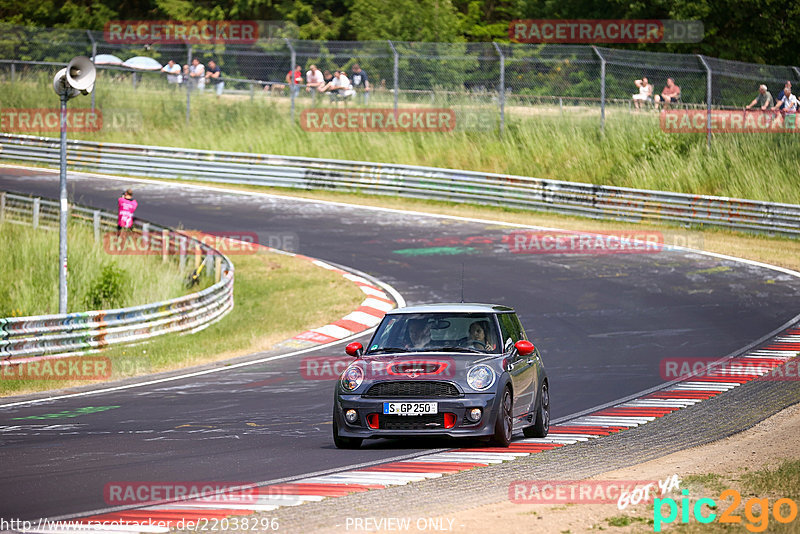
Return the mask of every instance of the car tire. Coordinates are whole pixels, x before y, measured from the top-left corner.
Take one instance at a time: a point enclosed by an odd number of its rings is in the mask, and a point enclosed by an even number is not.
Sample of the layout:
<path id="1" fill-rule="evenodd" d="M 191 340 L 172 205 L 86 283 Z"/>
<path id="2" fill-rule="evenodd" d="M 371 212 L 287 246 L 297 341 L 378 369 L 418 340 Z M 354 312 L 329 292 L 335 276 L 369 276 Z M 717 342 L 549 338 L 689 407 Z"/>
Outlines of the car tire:
<path id="1" fill-rule="evenodd" d="M 334 413 L 333 422 L 333 438 L 335 446 L 340 449 L 357 449 L 361 446 L 363 439 L 361 438 L 353 438 L 343 437 L 339 435 L 338 424 Z"/>
<path id="2" fill-rule="evenodd" d="M 541 438 L 546 437 L 549 431 L 550 415 L 550 405 L 548 384 L 544 382 L 539 398 L 539 403 L 535 418 L 534 425 L 523 428 L 523 434 L 529 438 Z"/>
<path id="3" fill-rule="evenodd" d="M 495 426 L 495 431 L 490 441 L 491 444 L 498 447 L 509 447 L 513 429 L 513 399 L 509 388 L 505 388 L 498 410 Z"/>

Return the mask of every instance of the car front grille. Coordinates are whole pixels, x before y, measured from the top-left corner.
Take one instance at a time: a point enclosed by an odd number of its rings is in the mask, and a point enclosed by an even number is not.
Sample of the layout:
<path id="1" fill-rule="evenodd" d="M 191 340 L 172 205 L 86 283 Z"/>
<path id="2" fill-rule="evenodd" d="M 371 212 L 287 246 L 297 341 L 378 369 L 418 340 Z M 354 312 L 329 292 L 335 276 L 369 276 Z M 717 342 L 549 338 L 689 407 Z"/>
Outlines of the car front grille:
<path id="1" fill-rule="evenodd" d="M 364 396 L 367 397 L 382 397 L 387 398 L 391 397 L 406 398 L 425 398 L 460 397 L 458 389 L 452 384 L 447 382 L 421 380 L 419 381 L 395 381 L 378 383 L 371 386 Z"/>
<path id="2" fill-rule="evenodd" d="M 444 428 L 444 413 L 415 416 L 379 415 L 379 428 L 385 430 L 428 430 Z"/>

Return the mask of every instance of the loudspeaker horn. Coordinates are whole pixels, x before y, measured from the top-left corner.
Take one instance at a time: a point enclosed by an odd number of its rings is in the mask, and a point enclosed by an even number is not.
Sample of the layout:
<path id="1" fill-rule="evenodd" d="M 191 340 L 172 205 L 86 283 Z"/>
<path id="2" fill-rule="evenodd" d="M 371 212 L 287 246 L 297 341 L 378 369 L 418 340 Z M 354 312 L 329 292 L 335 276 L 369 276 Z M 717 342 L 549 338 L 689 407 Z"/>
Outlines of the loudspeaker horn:
<path id="1" fill-rule="evenodd" d="M 72 88 L 85 94 L 91 92 L 96 78 L 96 70 L 94 64 L 88 57 L 82 56 L 77 56 L 70 61 L 66 69 L 66 81 Z"/>

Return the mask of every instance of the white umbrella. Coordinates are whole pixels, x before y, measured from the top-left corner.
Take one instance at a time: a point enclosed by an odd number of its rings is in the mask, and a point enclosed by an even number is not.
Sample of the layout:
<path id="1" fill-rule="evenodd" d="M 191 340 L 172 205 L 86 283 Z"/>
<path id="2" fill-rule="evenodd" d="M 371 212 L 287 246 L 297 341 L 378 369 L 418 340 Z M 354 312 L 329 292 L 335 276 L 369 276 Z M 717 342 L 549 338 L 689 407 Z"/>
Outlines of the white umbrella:
<path id="1" fill-rule="evenodd" d="M 138 56 L 129 59 L 122 63 L 122 65 L 136 70 L 149 71 L 161 71 L 162 66 L 159 62 L 152 58 L 143 56 Z"/>
<path id="2" fill-rule="evenodd" d="M 123 60 L 114 55 L 110 54 L 100 54 L 93 58 L 94 65 L 123 65 Z"/>

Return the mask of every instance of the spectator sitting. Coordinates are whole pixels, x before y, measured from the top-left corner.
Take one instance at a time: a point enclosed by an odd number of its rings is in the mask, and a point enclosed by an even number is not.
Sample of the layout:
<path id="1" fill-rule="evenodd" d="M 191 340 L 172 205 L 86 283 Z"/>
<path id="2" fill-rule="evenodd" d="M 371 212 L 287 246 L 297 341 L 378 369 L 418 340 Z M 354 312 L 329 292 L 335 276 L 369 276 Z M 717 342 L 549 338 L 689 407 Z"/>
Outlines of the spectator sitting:
<path id="1" fill-rule="evenodd" d="M 293 98 L 298 96 L 303 80 L 302 67 L 297 64 L 294 70 L 288 72 L 285 79 L 287 84 L 290 86 L 292 93 Z M 294 79 L 294 85 L 291 84 Z"/>
<path id="2" fill-rule="evenodd" d="M 646 102 L 653 103 L 653 86 L 649 82 L 647 78 L 643 77 L 644 78 L 635 80 L 635 84 L 639 89 L 639 93 L 632 95 L 636 109 L 639 110 L 642 102 Z"/>
<path id="3" fill-rule="evenodd" d="M 800 104 L 796 96 L 791 93 L 791 87 L 784 87 L 783 96 L 776 105 L 772 107 L 772 110 L 780 110 L 780 112 L 776 118 L 772 125 L 773 128 L 780 124 L 782 116 L 784 118 L 785 123 L 784 128 L 795 128 L 796 113 Z"/>
<path id="4" fill-rule="evenodd" d="M 210 60 L 208 64 L 208 68 L 205 74 L 205 78 L 211 85 L 215 86 L 217 97 L 221 95 L 224 89 L 224 82 L 221 75 L 221 70 L 214 60 Z"/>
<path id="5" fill-rule="evenodd" d="M 330 98 L 331 102 L 335 102 L 339 100 L 341 86 L 340 77 L 341 72 L 338 69 L 334 74 L 330 81 L 323 86 L 320 90 L 322 92 L 327 92 L 330 94 Z"/>
<path id="6" fill-rule="evenodd" d="M 170 84 L 177 84 L 181 83 L 181 69 L 180 65 L 176 64 L 174 60 L 169 60 L 167 64 L 162 67 L 161 72 L 166 73 L 167 82 Z"/>
<path id="7" fill-rule="evenodd" d="M 660 95 L 655 95 L 656 109 L 658 109 L 659 102 L 663 102 L 663 109 L 668 109 L 671 103 L 680 101 L 680 87 L 674 83 L 674 78 L 669 77 L 665 86 Z"/>
<path id="8" fill-rule="evenodd" d="M 765 111 L 769 108 L 773 107 L 774 103 L 773 95 L 767 90 L 767 86 L 762 83 L 759 87 L 759 94 L 753 100 L 750 104 L 745 107 L 746 111 L 756 107 L 761 110 Z"/>
<path id="9" fill-rule="evenodd" d="M 359 64 L 354 64 L 352 67 L 352 72 L 351 76 L 353 88 L 362 96 L 364 105 L 368 105 L 370 90 L 370 82 L 369 84 L 367 73 L 360 68 Z"/>
<path id="10" fill-rule="evenodd" d="M 193 58 L 189 70 L 189 75 L 193 86 L 202 91 L 204 90 L 205 86 L 205 67 L 201 64 L 197 58 Z"/>

